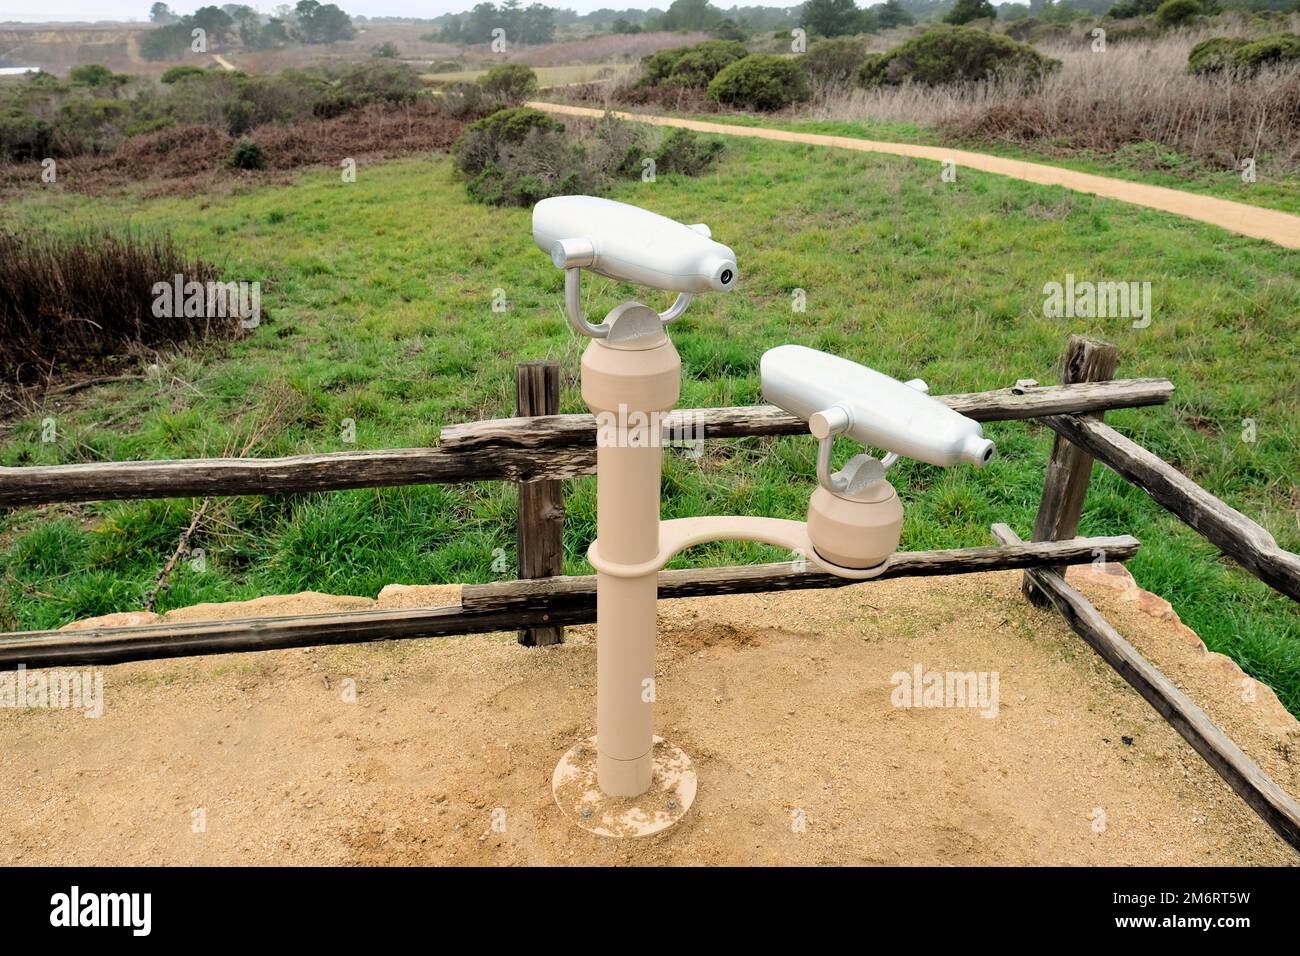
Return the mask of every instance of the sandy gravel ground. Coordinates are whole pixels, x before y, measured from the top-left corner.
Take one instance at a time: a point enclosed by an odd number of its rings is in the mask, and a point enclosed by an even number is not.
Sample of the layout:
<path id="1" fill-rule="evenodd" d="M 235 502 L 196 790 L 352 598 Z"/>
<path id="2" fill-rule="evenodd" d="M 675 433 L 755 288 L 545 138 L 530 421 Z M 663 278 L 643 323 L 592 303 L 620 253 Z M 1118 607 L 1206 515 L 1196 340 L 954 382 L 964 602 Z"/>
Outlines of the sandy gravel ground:
<path id="1" fill-rule="evenodd" d="M 734 125 L 647 114 L 614 112 L 620 118 L 655 125 L 685 128 L 711 134 L 757 138 L 911 157 L 939 162 L 951 160 L 960 167 L 988 172 L 1042 185 L 1053 185 L 1167 212 L 1214 225 L 1250 237 L 1263 239 L 1293 249 L 1300 249 L 1300 216 L 1285 212 L 1189 192 L 1076 171 L 1060 167 L 951 148 Z M 556 114 L 600 118 L 605 110 L 532 101 L 526 105 Z"/>
<path id="2" fill-rule="evenodd" d="M 0 863 L 17 864 L 1052 864 L 1296 864 L 1298 857 L 1260 821 L 1171 729 L 1057 618 L 1022 601 L 1017 572 L 871 583 L 835 590 L 662 602 L 658 691 L 660 732 L 691 754 L 700 776 L 699 798 L 681 825 L 650 839 L 617 841 L 589 835 L 567 824 L 551 800 L 549 778 L 560 753 L 593 730 L 594 635 L 591 627 L 572 628 L 563 647 L 525 650 L 506 634 L 118 665 L 104 670 L 105 712 L 98 720 L 65 710 L 0 710 Z M 1300 793 L 1300 727 L 1267 687 L 1251 684 L 1229 659 L 1208 653 L 1162 601 L 1135 589 L 1126 574 L 1103 576 L 1089 568 L 1073 578 L 1130 640 L 1194 698 L 1288 793 Z M 924 670 L 998 672 L 997 716 L 966 708 L 903 708 L 892 705 L 893 674 Z M 291 612 L 374 605 L 367 599 L 301 595 L 173 612 L 170 619 Z M 454 602 L 455 588 L 387 588 L 385 605 Z"/>

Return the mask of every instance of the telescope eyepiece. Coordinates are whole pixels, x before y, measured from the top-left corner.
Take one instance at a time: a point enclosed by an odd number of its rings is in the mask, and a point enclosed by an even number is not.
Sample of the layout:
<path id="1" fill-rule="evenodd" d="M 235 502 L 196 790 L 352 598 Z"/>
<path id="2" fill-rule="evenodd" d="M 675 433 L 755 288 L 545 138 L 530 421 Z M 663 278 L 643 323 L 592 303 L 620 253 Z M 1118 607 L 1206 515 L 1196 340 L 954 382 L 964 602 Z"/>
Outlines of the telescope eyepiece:
<path id="1" fill-rule="evenodd" d="M 553 263 L 558 269 L 581 268 L 589 266 L 595 258 L 595 250 L 593 245 L 589 240 L 580 238 L 570 238 L 556 241 L 552 246 L 550 252 Z"/>
<path id="2" fill-rule="evenodd" d="M 704 271 L 709 277 L 710 284 L 715 291 L 728 291 L 733 288 L 737 278 L 737 271 L 733 260 L 721 259 L 712 259 L 706 265 Z"/>

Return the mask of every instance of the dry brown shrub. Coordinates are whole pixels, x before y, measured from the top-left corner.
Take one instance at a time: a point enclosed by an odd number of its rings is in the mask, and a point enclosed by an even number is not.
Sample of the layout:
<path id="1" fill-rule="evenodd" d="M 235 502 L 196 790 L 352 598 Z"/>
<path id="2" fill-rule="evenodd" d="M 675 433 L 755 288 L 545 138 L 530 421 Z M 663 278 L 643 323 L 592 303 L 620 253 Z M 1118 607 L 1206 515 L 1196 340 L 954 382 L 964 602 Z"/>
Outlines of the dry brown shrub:
<path id="1" fill-rule="evenodd" d="M 366 108 L 326 120 L 301 123 L 286 127 L 266 126 L 258 128 L 250 138 L 262 147 L 271 169 L 289 169 L 322 163 L 336 163 L 344 157 L 367 156 L 394 156 L 423 151 L 446 150 L 459 138 L 464 124 L 439 112 L 432 106 L 421 104 L 402 109 Z"/>
<path id="2" fill-rule="evenodd" d="M 57 236 L 0 232 L 0 379 L 8 384 L 26 384 L 65 371 L 98 366 L 118 355 L 141 349 L 154 349 L 204 338 L 228 338 L 241 334 L 238 318 L 167 316 L 153 315 L 154 285 L 182 274 L 186 280 L 204 283 L 221 279 L 215 268 L 184 251 L 166 234 L 150 235 L 127 231 L 86 232 Z"/>
<path id="3" fill-rule="evenodd" d="M 998 81 L 943 87 L 906 86 L 834 93 L 824 96 L 803 114 L 819 119 L 913 123 L 937 129 L 948 137 L 971 143 L 1009 143 L 1061 154 L 1090 150 L 1107 153 L 1154 144 L 1211 168 L 1236 169 L 1245 157 L 1266 157 L 1274 172 L 1300 172 L 1300 66 L 1273 68 L 1253 78 L 1190 75 L 1186 70 L 1187 52 L 1208 33 L 1200 29 L 1163 34 L 1155 39 L 1111 43 L 1105 53 L 1093 54 L 1085 41 L 1055 48 L 1046 44 L 1041 51 L 1064 61 L 1061 69 L 1032 89 L 1022 90 Z M 1154 165 L 1175 160 L 1148 149 L 1145 162 Z"/>
<path id="4" fill-rule="evenodd" d="M 138 184 L 145 196 L 188 195 L 200 192 L 224 192 L 241 182 L 288 183 L 287 171 L 320 164 L 337 165 L 343 158 L 388 157 L 448 149 L 458 138 L 464 124 L 439 112 L 434 104 L 420 103 L 403 107 L 373 106 L 324 120 L 313 119 L 286 126 L 270 124 L 256 128 L 248 138 L 262 147 L 268 169 L 254 172 L 231 169 L 227 163 L 236 140 L 223 131 L 209 126 L 178 126 L 130 138 L 113 155 L 77 157 L 59 161 L 57 182 L 67 190 L 94 194 Z M 0 189 L 30 188 L 40 182 L 40 164 L 0 164 Z"/>

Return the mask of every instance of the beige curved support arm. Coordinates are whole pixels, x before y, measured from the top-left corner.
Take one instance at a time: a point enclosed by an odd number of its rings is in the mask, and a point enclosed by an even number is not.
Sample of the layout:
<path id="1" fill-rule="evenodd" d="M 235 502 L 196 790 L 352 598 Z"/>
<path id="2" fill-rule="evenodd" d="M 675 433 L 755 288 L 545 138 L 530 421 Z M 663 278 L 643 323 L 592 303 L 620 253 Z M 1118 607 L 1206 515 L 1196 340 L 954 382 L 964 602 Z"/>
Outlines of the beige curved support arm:
<path id="1" fill-rule="evenodd" d="M 572 327 L 581 335 L 592 338 L 606 338 L 610 330 L 608 323 L 592 324 L 586 317 L 581 304 L 581 269 L 574 267 L 565 269 L 565 302 L 566 314 Z"/>
<path id="2" fill-rule="evenodd" d="M 664 312 L 659 313 L 659 317 L 665 325 L 681 316 L 686 310 L 693 300 L 693 295 L 690 293 L 679 293 L 669 309 Z"/>
<path id="3" fill-rule="evenodd" d="M 862 569 L 843 568 L 825 561 L 818 556 L 808 536 L 806 523 L 788 519 L 740 516 L 708 516 L 661 521 L 659 528 L 659 550 L 654 559 L 635 565 L 626 565 L 605 561 L 599 556 L 598 539 L 588 549 L 588 560 L 598 572 L 617 577 L 638 577 L 660 571 L 675 554 L 691 546 L 712 541 L 747 540 L 773 545 L 801 555 L 820 571 L 855 580 L 865 580 L 879 576 L 889 565 L 892 558 L 872 568 Z"/>
<path id="4" fill-rule="evenodd" d="M 608 338 L 611 328 L 608 321 L 597 324 L 590 323 L 581 304 L 581 268 L 574 266 L 565 268 L 565 312 L 572 328 L 581 335 L 591 338 Z M 680 317 L 687 309 L 695 297 L 689 293 L 679 293 L 670 307 L 665 311 L 658 314 L 660 321 L 665 325 Z"/>

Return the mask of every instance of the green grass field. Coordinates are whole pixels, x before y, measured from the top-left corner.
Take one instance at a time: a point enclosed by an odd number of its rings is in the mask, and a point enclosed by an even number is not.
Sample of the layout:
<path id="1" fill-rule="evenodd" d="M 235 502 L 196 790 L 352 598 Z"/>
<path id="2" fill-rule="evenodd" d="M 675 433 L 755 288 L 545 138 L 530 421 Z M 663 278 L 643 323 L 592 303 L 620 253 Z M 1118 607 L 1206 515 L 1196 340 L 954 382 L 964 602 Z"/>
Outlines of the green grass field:
<path id="1" fill-rule="evenodd" d="M 970 172 L 945 185 L 935 164 L 792 145 L 731 140 L 715 175 L 622 185 L 614 196 L 689 222 L 704 221 L 737 252 L 742 278 L 736 294 L 700 298 L 672 333 L 685 365 L 682 406 L 759 403 L 758 360 L 764 349 L 789 341 L 832 350 L 901 378 L 924 377 L 935 393 L 1004 387 L 1019 378 L 1059 381 L 1058 358 L 1071 331 L 1102 336 L 1121 346 L 1121 376 L 1167 376 L 1179 389 L 1171 406 L 1111 413 L 1107 419 L 1271 530 L 1285 548 L 1300 549 L 1300 375 L 1300 254 L 1118 203 Z M 264 323 L 246 339 L 221 349 L 165 358 L 154 374 L 77 393 L 57 414 L 58 441 L 41 442 L 41 412 L 9 423 L 0 444 L 3 465 L 215 455 L 248 447 L 258 456 L 433 444 L 442 424 L 512 413 L 514 363 L 551 356 L 565 367 L 563 411 L 583 410 L 575 383 L 581 346 L 561 316 L 562 276 L 531 243 L 528 211 L 473 206 L 444 158 L 362 165 L 354 185 L 330 171 L 303 174 L 293 187 L 265 187 L 223 198 L 98 198 L 43 194 L 6 204 L 0 226 L 37 229 L 120 224 L 168 228 L 235 278 L 263 281 Z M 372 595 L 388 582 L 484 581 L 514 573 L 493 571 L 494 555 L 512 563 L 514 487 L 488 483 L 223 500 L 215 505 L 196 544 L 207 552 L 202 572 L 182 563 L 158 608 L 302 590 Z M 0 591 L 6 628 L 48 628 L 84 616 L 137 607 L 189 521 L 193 500 L 30 508 L 0 516 Z M 1080 533 L 1134 533 L 1144 545 L 1130 566 L 1141 585 L 1165 596 L 1212 648 L 1230 654 L 1300 714 L 1300 618 L 1294 605 L 1219 557 L 1214 548 L 1113 474 L 1098 468 Z M 1006 521 L 1023 534 L 1032 528 L 1051 434 L 1027 423 L 992 423 L 1001 456 L 985 472 L 904 463 L 893 473 L 908 512 L 904 548 L 988 544 L 990 522 Z M 814 441 L 792 438 L 709 442 L 699 460 L 672 452 L 665 464 L 665 517 L 739 512 L 801 518 L 814 478 Z M 1133 329 L 1129 319 L 1048 319 L 1043 314 L 1043 285 L 1075 279 L 1151 281 L 1155 311 L 1149 328 Z M 579 574 L 594 527 L 594 479 L 567 485 L 566 570 Z M 693 550 L 675 566 L 784 559 L 771 548 L 730 542 Z M 600 314 L 633 291 L 598 279 L 587 283 L 588 310 Z M 796 288 L 806 290 L 806 312 L 791 310 Z M 1242 440 L 1244 418 L 1255 421 L 1255 442 Z M 355 421 L 355 444 L 344 442 L 347 419 Z"/>

